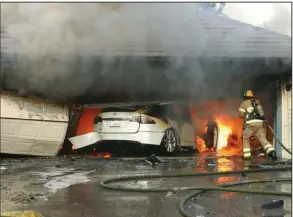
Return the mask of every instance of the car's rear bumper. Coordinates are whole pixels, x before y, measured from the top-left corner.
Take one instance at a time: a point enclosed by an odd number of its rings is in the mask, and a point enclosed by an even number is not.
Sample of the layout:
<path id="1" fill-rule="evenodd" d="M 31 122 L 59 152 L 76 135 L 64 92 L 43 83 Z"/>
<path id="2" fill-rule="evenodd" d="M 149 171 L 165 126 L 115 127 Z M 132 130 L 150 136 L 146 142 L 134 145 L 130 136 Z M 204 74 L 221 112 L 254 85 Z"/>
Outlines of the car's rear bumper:
<path id="1" fill-rule="evenodd" d="M 131 141 L 141 143 L 143 144 L 160 145 L 163 137 L 164 133 L 154 132 L 139 132 L 135 133 L 99 133 L 98 135 L 99 139 L 98 141 L 116 140 L 117 141 Z"/>
<path id="2" fill-rule="evenodd" d="M 148 132 L 126 133 L 101 133 L 94 132 L 86 134 L 69 138 L 71 142 L 77 149 L 85 147 L 93 144 L 100 141 L 128 141 L 152 145 L 160 145 L 163 137 L 165 133 L 155 132 Z"/>

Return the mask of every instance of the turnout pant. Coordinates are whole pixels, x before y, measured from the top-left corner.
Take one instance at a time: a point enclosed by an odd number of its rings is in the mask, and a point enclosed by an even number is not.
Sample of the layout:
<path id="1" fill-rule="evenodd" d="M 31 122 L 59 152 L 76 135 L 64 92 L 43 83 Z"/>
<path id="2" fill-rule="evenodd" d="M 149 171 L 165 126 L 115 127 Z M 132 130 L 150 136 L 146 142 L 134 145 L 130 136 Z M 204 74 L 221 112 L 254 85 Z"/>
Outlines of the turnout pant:
<path id="1" fill-rule="evenodd" d="M 264 122 L 257 122 L 253 123 L 248 123 L 243 131 L 243 155 L 245 159 L 247 159 L 251 157 L 250 138 L 253 135 L 258 139 L 262 146 L 262 147 L 267 155 L 271 152 L 276 150 L 274 148 L 267 139 L 266 136 L 266 126 Z"/>

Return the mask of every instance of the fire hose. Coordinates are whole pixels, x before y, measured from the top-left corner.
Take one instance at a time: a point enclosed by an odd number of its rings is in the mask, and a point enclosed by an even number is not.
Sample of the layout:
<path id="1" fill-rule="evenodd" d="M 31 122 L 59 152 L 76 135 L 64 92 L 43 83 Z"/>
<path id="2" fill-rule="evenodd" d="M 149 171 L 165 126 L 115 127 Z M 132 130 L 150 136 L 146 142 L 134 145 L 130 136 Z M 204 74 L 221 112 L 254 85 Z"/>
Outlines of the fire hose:
<path id="1" fill-rule="evenodd" d="M 292 153 L 281 141 L 277 136 L 274 131 L 270 124 L 269 125 L 268 121 L 265 120 L 265 122 L 268 126 L 273 135 L 277 141 L 281 146 L 284 150 L 286 150 L 291 156 L 292 154 Z"/>
<path id="2" fill-rule="evenodd" d="M 276 182 L 291 182 L 292 178 L 286 178 L 263 180 L 250 180 L 238 182 L 230 183 L 222 185 L 216 186 L 195 186 L 185 187 L 163 188 L 141 188 L 139 187 L 135 188 L 131 187 L 119 186 L 110 185 L 110 183 L 125 181 L 141 180 L 148 179 L 168 178 L 181 177 L 196 177 L 220 175 L 229 175 L 253 173 L 265 172 L 280 171 L 291 171 L 292 169 L 291 164 L 290 166 L 286 165 L 292 163 L 288 161 L 289 162 L 273 162 L 261 164 L 257 164 L 257 169 L 248 170 L 232 171 L 222 172 L 194 173 L 186 173 L 159 175 L 155 174 L 126 176 L 113 178 L 108 179 L 100 182 L 100 187 L 111 190 L 131 192 L 174 192 L 192 190 L 201 190 L 198 192 L 190 194 L 181 200 L 180 203 L 179 210 L 182 215 L 186 217 L 191 217 L 186 211 L 184 207 L 188 200 L 198 195 L 207 191 L 220 191 L 231 192 L 250 193 L 255 194 L 270 195 L 290 197 L 292 196 L 292 192 L 280 192 L 272 191 L 256 190 L 248 189 L 228 188 L 233 186 L 242 185 L 253 183 Z M 276 164 L 283 164 L 286 166 L 280 167 L 268 167 Z"/>
<path id="3" fill-rule="evenodd" d="M 253 173 L 263 172 L 284 171 L 292 171 L 291 161 L 286 162 L 273 162 L 257 164 L 257 169 L 248 170 L 232 171 L 220 172 L 196 173 L 186 173 L 159 175 L 155 174 L 126 176 L 113 178 L 108 179 L 100 182 L 100 186 L 105 189 L 120 191 L 133 192 L 146 192 L 150 193 L 155 192 L 174 192 L 192 190 L 201 190 L 198 192 L 194 192 L 190 194 L 185 197 L 180 201 L 179 210 L 183 217 L 191 217 L 189 213 L 185 209 L 185 205 L 190 199 L 195 197 L 205 192 L 210 191 L 216 191 L 233 192 L 246 193 L 266 195 L 271 195 L 288 197 L 292 197 L 292 192 L 282 192 L 272 191 L 256 190 L 248 189 L 230 188 L 235 186 L 251 184 L 255 183 L 278 182 L 291 182 L 293 178 L 268 179 L 250 180 L 231 183 L 214 186 L 195 186 L 185 187 L 163 188 L 141 188 L 139 187 L 135 188 L 122 186 L 118 186 L 110 185 L 110 183 L 118 182 L 123 181 L 128 181 L 148 179 L 170 178 L 179 177 L 195 177 L 223 175 L 231 175 Z M 291 151 L 281 142 L 277 136 L 272 128 L 267 121 L 265 121 L 269 127 L 274 136 L 281 146 L 291 155 L 292 155 Z M 282 167 L 269 167 L 280 164 L 286 165 Z"/>

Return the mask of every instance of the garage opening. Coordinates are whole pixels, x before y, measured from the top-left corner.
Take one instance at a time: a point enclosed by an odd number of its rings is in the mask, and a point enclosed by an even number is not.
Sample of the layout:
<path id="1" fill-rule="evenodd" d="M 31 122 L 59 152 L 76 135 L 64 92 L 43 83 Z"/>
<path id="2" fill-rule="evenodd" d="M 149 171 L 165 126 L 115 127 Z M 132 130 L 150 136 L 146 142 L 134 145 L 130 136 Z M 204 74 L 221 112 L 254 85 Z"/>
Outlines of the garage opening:
<path id="1" fill-rule="evenodd" d="M 162 135 L 157 141 L 154 137 L 156 129 L 150 132 L 147 131 L 153 128 L 144 128 L 160 123 L 164 123 L 175 131 L 179 140 L 180 150 L 177 154 L 184 152 L 192 153 L 215 154 L 219 156 L 242 156 L 242 138 L 243 120 L 238 117 L 238 108 L 242 99 L 232 99 L 212 102 L 192 103 L 159 103 L 147 104 L 139 106 L 116 106 L 100 108 L 95 106 L 83 108 L 76 128 L 76 132 L 71 141 L 73 141 L 71 154 L 85 155 L 93 157 L 100 157 L 109 158 L 119 152 L 123 154 L 129 154 L 129 148 L 136 151 L 137 154 L 145 153 L 170 154 L 162 152 L 161 148 L 164 134 L 164 130 L 161 131 Z M 268 101 L 263 100 L 265 110 L 268 121 L 272 124 L 274 116 L 272 100 Z M 262 153 L 262 148 L 256 137 L 252 136 L 250 140 L 253 154 L 258 154 Z M 135 120 L 136 115 L 135 111 L 148 108 L 148 118 L 144 117 L 144 125 Z M 94 131 L 100 136 L 93 144 L 86 135 L 91 135 Z M 269 141 L 273 142 L 273 136 L 267 129 L 267 136 Z M 141 131 L 148 133 L 136 136 L 136 134 Z M 80 148 L 80 143 L 87 143 L 84 147 Z M 135 131 L 131 126 L 135 126 Z M 73 145 L 75 140 L 77 145 Z M 150 125 L 146 121 L 148 120 Z M 175 155 L 175 152 L 171 154 Z"/>

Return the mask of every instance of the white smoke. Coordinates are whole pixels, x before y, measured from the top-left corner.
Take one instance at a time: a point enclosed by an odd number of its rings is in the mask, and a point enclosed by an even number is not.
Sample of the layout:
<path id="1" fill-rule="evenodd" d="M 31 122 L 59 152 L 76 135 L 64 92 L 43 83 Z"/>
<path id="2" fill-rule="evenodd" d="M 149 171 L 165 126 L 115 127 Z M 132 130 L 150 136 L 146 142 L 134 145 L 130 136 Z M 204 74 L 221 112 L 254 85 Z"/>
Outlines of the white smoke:
<path id="1" fill-rule="evenodd" d="M 291 17 L 292 12 L 291 9 L 292 5 L 291 4 L 293 3 L 286 3 L 281 4 L 275 3 L 274 6 L 274 12 L 271 18 L 265 22 L 265 27 L 273 31 L 275 31 L 279 33 L 284 34 L 291 36 L 292 24 L 292 15 Z M 290 5 L 290 7 L 287 6 Z"/>
<path id="2" fill-rule="evenodd" d="M 146 52 L 162 52 L 165 54 L 179 53 L 183 55 L 189 53 L 200 55 L 213 39 L 204 36 L 208 36 L 207 22 L 214 18 L 202 22 L 196 15 L 196 10 L 197 4 L 191 3 L 173 3 L 171 4 L 161 3 L 55 3 L 5 3 L 2 7 L 2 23 L 8 35 L 13 38 L 14 43 L 10 45 L 10 52 L 27 53 L 31 55 L 39 55 L 58 54 L 58 55 L 75 53 L 84 55 L 93 54 L 114 55 L 136 54 L 145 55 Z M 219 30 L 220 26 L 215 28 L 213 31 Z"/>
<path id="3" fill-rule="evenodd" d="M 226 3 L 223 13 L 232 18 L 237 20 L 257 26 L 263 27 L 269 29 L 278 33 L 287 35 L 291 36 L 291 24 L 292 20 L 291 13 L 292 7 L 291 3 L 272 3 L 267 2 L 265 3 Z"/>

